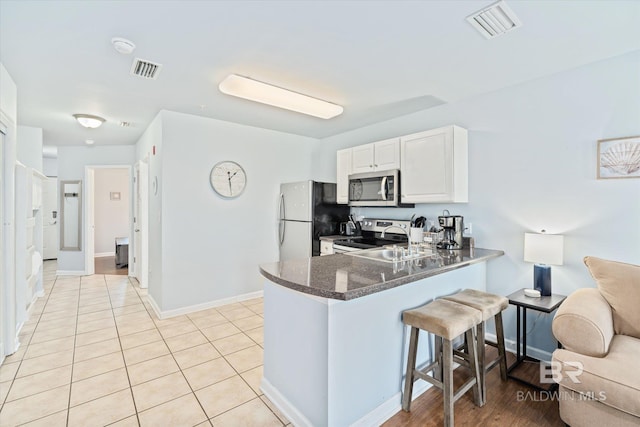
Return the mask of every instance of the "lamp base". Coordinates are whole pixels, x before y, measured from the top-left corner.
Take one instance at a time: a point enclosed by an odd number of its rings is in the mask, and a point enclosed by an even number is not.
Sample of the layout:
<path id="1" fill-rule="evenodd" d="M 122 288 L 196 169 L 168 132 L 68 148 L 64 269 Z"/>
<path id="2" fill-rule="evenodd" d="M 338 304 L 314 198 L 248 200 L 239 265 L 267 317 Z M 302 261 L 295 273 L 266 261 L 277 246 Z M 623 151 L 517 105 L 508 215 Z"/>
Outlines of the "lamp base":
<path id="1" fill-rule="evenodd" d="M 543 265 L 535 264 L 534 267 L 534 281 L 533 288 L 541 292 L 541 296 L 551 296 L 551 267 L 547 265 Z"/>

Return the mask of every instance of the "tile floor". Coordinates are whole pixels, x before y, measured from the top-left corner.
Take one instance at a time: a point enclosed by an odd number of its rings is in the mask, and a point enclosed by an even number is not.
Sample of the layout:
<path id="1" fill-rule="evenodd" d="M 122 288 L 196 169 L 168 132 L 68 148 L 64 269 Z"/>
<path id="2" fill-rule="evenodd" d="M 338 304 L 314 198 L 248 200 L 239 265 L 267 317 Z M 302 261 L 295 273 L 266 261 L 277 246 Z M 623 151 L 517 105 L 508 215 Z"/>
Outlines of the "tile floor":
<path id="1" fill-rule="evenodd" d="M 262 373 L 263 345 L 262 299 L 255 299 L 163 320 L 157 318 L 146 299 L 146 292 L 125 276 L 99 275 L 81 277 L 55 276 L 56 262 L 45 262 L 45 296 L 38 299 L 20 334 L 21 348 L 0 366 L 0 426 L 54 426 L 281 426 L 290 424 L 259 390 Z"/>

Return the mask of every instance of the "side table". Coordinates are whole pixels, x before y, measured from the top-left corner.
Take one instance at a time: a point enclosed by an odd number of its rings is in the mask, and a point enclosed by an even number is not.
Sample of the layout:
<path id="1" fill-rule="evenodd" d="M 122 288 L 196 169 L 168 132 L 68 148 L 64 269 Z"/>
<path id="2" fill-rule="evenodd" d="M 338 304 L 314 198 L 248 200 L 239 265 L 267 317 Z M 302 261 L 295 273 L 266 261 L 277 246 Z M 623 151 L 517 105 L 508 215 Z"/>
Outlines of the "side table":
<path id="1" fill-rule="evenodd" d="M 543 296 L 538 298 L 525 296 L 523 288 L 507 296 L 509 303 L 516 306 L 517 312 L 517 339 L 516 348 L 517 346 L 516 360 L 507 370 L 508 377 L 522 383 L 533 387 L 539 390 L 546 391 L 552 390 L 555 384 L 551 384 L 549 388 L 544 388 L 515 376 L 511 372 L 524 361 L 540 362 L 541 361 L 527 355 L 527 339 L 526 335 L 527 323 L 526 313 L 528 308 L 529 309 L 549 314 L 556 310 L 567 297 L 563 295 L 553 294 L 550 296 Z M 522 353 L 521 355 L 520 344 L 522 344 Z"/>

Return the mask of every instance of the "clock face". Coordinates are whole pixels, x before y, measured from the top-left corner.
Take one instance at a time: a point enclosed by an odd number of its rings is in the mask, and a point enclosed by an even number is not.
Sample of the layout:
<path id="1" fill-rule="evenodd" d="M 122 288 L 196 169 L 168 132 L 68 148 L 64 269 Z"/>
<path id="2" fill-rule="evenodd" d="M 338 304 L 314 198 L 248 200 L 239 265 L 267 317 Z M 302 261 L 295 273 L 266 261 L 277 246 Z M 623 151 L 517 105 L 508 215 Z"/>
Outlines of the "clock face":
<path id="1" fill-rule="evenodd" d="M 237 197 L 243 192 L 246 185 L 246 175 L 244 169 L 238 164 L 232 161 L 223 161 L 216 164 L 212 169 L 210 176 L 210 183 L 213 189 L 221 196 L 227 198 L 233 198 Z"/>

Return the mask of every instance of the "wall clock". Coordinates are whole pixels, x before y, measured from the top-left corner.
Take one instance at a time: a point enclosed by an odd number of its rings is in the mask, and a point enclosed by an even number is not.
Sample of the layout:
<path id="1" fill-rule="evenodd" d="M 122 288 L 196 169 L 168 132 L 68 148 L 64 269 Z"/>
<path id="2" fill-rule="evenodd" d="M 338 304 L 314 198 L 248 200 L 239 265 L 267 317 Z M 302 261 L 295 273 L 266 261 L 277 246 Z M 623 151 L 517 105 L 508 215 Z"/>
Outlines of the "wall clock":
<path id="1" fill-rule="evenodd" d="M 216 164 L 212 169 L 209 177 L 212 188 L 221 196 L 227 198 L 235 198 L 242 194 L 246 185 L 246 174 L 243 168 L 235 162 L 231 161 L 223 161 Z"/>

